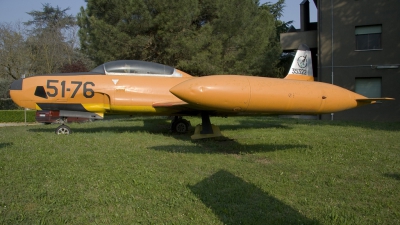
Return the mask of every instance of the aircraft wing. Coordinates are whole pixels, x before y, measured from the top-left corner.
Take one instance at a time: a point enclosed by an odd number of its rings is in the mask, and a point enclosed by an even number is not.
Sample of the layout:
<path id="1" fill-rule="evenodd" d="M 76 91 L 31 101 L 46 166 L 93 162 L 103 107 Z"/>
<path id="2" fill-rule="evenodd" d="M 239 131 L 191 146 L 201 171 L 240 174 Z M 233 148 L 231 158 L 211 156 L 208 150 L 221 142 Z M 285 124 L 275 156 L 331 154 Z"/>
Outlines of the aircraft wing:
<path id="1" fill-rule="evenodd" d="M 157 102 L 152 104 L 152 105 L 154 108 L 158 108 L 171 109 L 177 113 L 174 114 L 187 115 L 196 115 L 200 113 L 200 111 L 199 110 L 192 107 L 192 105 L 186 102 L 182 101 L 178 101 L 174 102 Z"/>
<path id="2" fill-rule="evenodd" d="M 189 105 L 189 103 L 183 101 L 179 101 L 177 102 L 163 102 L 153 103 L 152 107 L 153 106 L 155 108 L 163 108 L 178 107 L 178 108 L 180 107 Z"/>
<path id="3" fill-rule="evenodd" d="M 201 114 L 201 112 L 206 111 L 211 115 L 216 116 L 224 116 L 237 114 L 236 112 L 228 113 L 230 112 L 216 111 L 215 109 L 204 106 L 191 104 L 184 101 L 177 101 L 175 102 L 161 102 L 153 103 L 152 107 L 157 108 L 163 108 L 172 109 L 178 113 L 175 114 L 186 115 L 190 115 L 192 116 Z"/>

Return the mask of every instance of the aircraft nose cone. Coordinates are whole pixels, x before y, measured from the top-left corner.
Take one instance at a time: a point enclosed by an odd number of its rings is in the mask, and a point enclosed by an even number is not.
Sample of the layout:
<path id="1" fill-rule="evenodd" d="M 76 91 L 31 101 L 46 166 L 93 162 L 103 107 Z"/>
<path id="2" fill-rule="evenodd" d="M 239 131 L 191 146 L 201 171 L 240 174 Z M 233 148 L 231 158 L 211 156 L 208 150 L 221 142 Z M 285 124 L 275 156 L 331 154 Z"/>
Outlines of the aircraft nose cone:
<path id="1" fill-rule="evenodd" d="M 10 90 L 22 90 L 22 87 L 23 79 L 19 79 L 13 82 L 12 83 L 10 86 Z"/>
<path id="2" fill-rule="evenodd" d="M 11 98 L 14 102 L 15 103 L 21 107 L 26 108 L 35 109 L 35 104 L 30 97 L 29 93 L 25 93 L 27 92 L 23 90 L 23 80 L 25 79 L 20 79 L 15 81 L 10 85 L 9 94 Z"/>

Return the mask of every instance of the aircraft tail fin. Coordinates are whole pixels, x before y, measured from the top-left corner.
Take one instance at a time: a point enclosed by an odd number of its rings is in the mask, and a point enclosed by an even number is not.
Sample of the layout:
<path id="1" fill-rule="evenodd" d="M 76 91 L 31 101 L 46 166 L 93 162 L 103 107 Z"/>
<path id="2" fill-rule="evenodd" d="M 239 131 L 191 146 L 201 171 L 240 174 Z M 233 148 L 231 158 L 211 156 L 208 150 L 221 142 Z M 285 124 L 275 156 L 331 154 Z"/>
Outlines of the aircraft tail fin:
<path id="1" fill-rule="evenodd" d="M 287 76 L 283 79 L 299 80 L 308 81 L 314 81 L 312 64 L 311 53 L 311 52 L 308 46 L 304 44 L 301 44 L 298 49 L 295 56 L 292 64 Z"/>
<path id="2" fill-rule="evenodd" d="M 361 105 L 372 104 L 378 103 L 382 101 L 389 100 L 395 100 L 394 98 L 390 98 L 385 97 L 381 98 L 366 98 L 356 99 L 357 103 Z"/>

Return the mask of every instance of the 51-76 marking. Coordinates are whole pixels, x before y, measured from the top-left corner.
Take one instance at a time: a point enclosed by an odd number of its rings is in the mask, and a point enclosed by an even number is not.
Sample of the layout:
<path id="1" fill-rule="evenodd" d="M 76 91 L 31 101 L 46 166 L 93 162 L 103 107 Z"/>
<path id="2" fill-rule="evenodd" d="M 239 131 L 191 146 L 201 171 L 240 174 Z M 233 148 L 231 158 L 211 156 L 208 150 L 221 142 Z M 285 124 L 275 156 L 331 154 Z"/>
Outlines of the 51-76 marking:
<path id="1" fill-rule="evenodd" d="M 95 95 L 94 90 L 89 87 L 89 86 L 94 87 L 95 85 L 94 83 L 89 81 L 90 82 L 75 81 L 71 81 L 71 85 L 75 86 L 72 94 L 69 98 L 74 98 L 82 86 L 83 86 L 83 96 L 87 98 L 91 98 Z M 55 97 L 57 96 L 59 92 L 59 88 L 54 84 L 59 84 L 59 80 L 47 80 L 47 89 L 53 91 L 48 91 L 46 92 L 49 97 Z M 72 90 L 70 88 L 66 88 L 66 81 L 62 81 L 60 82 L 61 86 L 61 97 L 64 98 L 66 93 L 64 92 Z"/>

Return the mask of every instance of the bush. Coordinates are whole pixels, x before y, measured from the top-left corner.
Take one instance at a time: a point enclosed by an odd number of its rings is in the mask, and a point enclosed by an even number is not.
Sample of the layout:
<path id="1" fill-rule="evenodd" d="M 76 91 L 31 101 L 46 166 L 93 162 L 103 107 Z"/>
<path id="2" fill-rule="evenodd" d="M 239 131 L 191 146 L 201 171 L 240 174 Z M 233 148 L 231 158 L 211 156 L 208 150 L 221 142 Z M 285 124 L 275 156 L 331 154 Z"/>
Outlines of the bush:
<path id="1" fill-rule="evenodd" d="M 0 123 L 9 122 L 25 122 L 25 119 L 24 110 L 0 110 Z M 34 122 L 36 121 L 35 117 L 36 111 L 32 110 L 27 110 L 26 113 L 26 121 L 29 122 Z"/>
<path id="2" fill-rule="evenodd" d="M 15 80 L 9 80 L 1 78 L 0 79 L 0 99 L 5 98 L 9 98 L 9 90 L 11 83 Z"/>
<path id="3" fill-rule="evenodd" d="M 4 99 L 0 99 L 0 110 L 9 110 L 22 109 L 11 100 L 13 99 L 8 98 Z"/>

